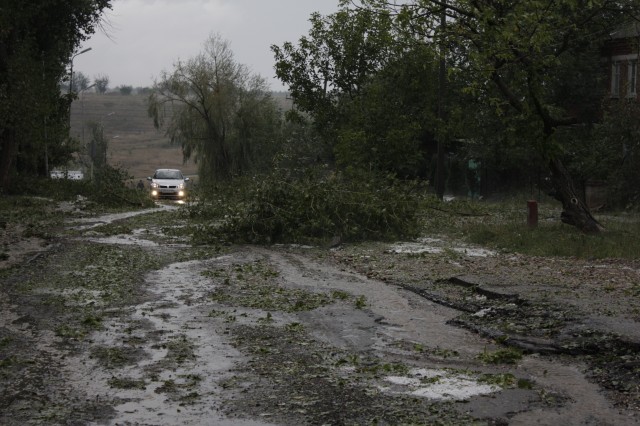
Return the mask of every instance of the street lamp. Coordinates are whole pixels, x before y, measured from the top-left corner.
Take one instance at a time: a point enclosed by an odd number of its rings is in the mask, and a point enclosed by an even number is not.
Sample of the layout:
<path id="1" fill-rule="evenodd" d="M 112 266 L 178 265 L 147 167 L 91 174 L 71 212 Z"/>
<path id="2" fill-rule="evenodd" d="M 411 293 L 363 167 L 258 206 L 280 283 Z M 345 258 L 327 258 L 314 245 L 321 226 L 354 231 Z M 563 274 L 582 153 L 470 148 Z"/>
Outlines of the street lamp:
<path id="1" fill-rule="evenodd" d="M 70 74 L 69 91 L 69 95 L 71 95 L 73 88 L 73 59 L 77 56 L 81 54 L 85 53 L 91 50 L 92 50 L 91 46 L 73 55 L 70 60 Z"/>

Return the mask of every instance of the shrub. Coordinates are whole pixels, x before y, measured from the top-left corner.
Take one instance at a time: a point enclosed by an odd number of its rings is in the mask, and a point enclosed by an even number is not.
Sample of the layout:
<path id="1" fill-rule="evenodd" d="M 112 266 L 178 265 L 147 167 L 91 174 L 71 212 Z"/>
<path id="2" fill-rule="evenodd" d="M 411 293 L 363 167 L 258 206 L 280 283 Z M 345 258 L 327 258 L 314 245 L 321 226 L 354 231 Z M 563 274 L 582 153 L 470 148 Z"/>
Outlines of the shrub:
<path id="1" fill-rule="evenodd" d="M 325 243 L 337 238 L 341 241 L 376 240 L 416 235 L 418 230 L 420 204 L 424 190 L 420 184 L 398 180 L 391 176 L 380 176 L 350 173 L 340 174 L 328 173 L 319 167 L 294 176 L 288 171 L 275 170 L 268 176 L 234 182 L 233 190 L 208 190 L 205 195 L 208 201 L 190 207 L 192 216 L 221 221 L 209 227 L 203 239 L 220 237 L 237 242 L 268 243 Z"/>
<path id="2" fill-rule="evenodd" d="M 79 195 L 86 198 L 90 201 L 104 207 L 110 208 L 149 207 L 154 205 L 153 201 L 148 197 L 147 193 L 130 188 L 125 184 L 130 178 L 127 171 L 107 165 L 99 169 L 96 169 L 93 180 L 54 179 L 31 177 L 20 177 L 11 188 L 10 195 L 20 195 L 44 197 L 58 201 L 75 201 Z"/>

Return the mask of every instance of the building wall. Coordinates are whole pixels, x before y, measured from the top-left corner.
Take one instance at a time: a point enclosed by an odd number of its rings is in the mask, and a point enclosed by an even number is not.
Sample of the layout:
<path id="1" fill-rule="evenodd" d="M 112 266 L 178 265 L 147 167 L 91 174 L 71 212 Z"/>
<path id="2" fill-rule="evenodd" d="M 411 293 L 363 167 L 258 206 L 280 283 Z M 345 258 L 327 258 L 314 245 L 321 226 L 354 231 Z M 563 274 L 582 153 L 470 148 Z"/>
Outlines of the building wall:
<path id="1" fill-rule="evenodd" d="M 621 37 L 611 39 L 606 45 L 603 55 L 605 60 L 605 71 L 609 77 L 605 80 L 607 83 L 607 89 L 611 98 L 628 99 L 638 100 L 640 91 L 638 87 L 638 79 L 639 75 L 638 71 L 639 59 L 640 37 L 636 35 L 634 36 Z"/>

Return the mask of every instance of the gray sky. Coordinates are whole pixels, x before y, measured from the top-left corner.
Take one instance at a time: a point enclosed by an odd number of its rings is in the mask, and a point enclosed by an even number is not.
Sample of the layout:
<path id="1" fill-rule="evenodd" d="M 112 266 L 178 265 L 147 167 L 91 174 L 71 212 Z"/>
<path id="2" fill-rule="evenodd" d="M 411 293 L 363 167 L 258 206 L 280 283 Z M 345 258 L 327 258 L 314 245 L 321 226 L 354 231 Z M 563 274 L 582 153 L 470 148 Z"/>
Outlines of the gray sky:
<path id="1" fill-rule="evenodd" d="M 297 42 L 301 35 L 307 35 L 310 27 L 309 18 L 313 11 L 326 15 L 338 11 L 338 0 L 112 0 L 113 9 L 105 14 L 107 35 L 99 29 L 78 51 L 91 47 L 92 51 L 76 56 L 73 62 L 74 72 L 82 72 L 91 80 L 100 75 L 108 75 L 110 89 L 123 85 L 150 87 L 163 70 L 171 71 L 178 59 L 185 60 L 193 57 L 203 50 L 204 43 L 212 33 L 218 33 L 229 42 L 237 62 L 246 65 L 254 72 L 266 78 L 273 90 L 285 90 L 275 77 L 273 68 L 274 60 L 270 48 L 272 44 L 281 45 L 286 41 Z"/>

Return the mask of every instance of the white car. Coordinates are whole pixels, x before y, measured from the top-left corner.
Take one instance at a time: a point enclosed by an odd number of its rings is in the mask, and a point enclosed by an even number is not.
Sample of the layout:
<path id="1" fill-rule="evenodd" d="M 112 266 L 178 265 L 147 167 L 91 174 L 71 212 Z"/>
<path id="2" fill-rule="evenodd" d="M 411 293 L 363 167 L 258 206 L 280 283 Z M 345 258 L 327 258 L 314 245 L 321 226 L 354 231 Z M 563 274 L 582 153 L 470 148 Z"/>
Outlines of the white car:
<path id="1" fill-rule="evenodd" d="M 186 186 L 189 178 L 184 176 L 180 170 L 174 169 L 157 169 L 152 177 L 147 177 L 147 180 L 150 181 L 150 193 L 151 197 L 156 199 L 163 198 L 183 199 L 187 196 Z"/>

